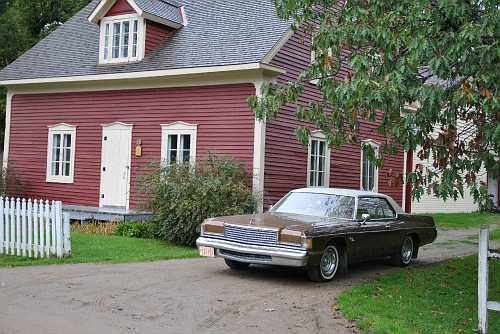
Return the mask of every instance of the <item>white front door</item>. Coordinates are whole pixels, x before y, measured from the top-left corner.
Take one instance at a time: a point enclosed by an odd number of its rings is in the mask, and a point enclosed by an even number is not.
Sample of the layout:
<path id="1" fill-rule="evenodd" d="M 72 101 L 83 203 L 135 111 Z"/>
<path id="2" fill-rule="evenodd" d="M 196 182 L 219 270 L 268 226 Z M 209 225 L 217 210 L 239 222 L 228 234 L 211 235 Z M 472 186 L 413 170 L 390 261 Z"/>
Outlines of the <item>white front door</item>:
<path id="1" fill-rule="evenodd" d="M 131 150 L 132 130 L 132 125 L 125 124 L 120 122 L 116 122 L 108 125 L 103 125 L 102 144 L 101 171 L 100 194 L 100 207 L 107 206 L 121 207 L 128 209 L 129 205 L 130 177 Z"/>

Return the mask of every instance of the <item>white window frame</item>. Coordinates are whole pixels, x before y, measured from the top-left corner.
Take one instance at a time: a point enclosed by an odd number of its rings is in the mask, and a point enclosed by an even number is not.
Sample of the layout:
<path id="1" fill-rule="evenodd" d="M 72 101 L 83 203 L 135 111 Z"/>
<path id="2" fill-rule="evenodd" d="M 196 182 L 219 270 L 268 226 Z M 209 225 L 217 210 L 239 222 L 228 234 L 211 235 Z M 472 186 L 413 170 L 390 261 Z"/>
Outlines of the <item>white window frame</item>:
<path id="1" fill-rule="evenodd" d="M 378 192 L 378 188 L 379 170 L 375 165 L 373 161 L 368 160 L 368 164 L 373 165 L 373 183 L 374 185 L 372 189 L 364 189 L 363 181 L 364 173 L 369 171 L 365 171 L 364 165 L 365 155 L 363 148 L 364 145 L 369 145 L 373 147 L 377 156 L 378 154 L 380 144 L 372 139 L 362 141 L 361 149 L 360 170 L 360 190 Z"/>
<path id="2" fill-rule="evenodd" d="M 65 124 L 67 123 L 61 123 L 52 126 L 48 126 L 49 131 L 48 132 L 47 160 L 46 178 L 46 182 L 61 183 L 73 183 L 74 179 L 74 171 L 76 144 L 76 126 Z M 69 163 L 70 163 L 69 170 L 69 175 L 52 175 L 52 163 L 54 139 L 54 135 L 61 135 L 61 144 L 63 141 L 64 135 L 71 135 L 71 141 Z M 60 166 L 60 172 L 63 168 Z"/>
<path id="3" fill-rule="evenodd" d="M 311 65 L 315 62 L 316 58 L 316 53 L 312 48 L 313 37 L 311 37 L 310 50 L 311 48 L 310 55 L 310 63 Z M 317 79 L 311 79 L 309 82 L 314 85 L 317 85 L 319 81 L 319 78 L 315 78 Z M 333 55 L 332 48 L 328 48 L 328 56 L 330 56 L 331 57 Z"/>
<path id="4" fill-rule="evenodd" d="M 161 124 L 162 131 L 161 152 L 161 156 L 162 162 L 166 165 L 172 162 L 168 162 L 168 137 L 171 135 L 177 135 L 179 141 L 181 135 L 190 135 L 190 163 L 194 165 L 196 158 L 196 153 L 197 131 L 197 124 L 191 124 L 183 122 L 175 122 L 168 124 Z M 177 148 L 177 164 L 181 156 L 180 151 L 180 146 L 178 143 Z"/>
<path id="5" fill-rule="evenodd" d="M 103 18 L 100 23 L 100 37 L 99 60 L 101 64 L 130 62 L 133 61 L 139 61 L 144 58 L 145 48 L 145 22 L 143 18 L 136 14 L 128 14 L 126 15 L 122 15 Z M 123 36 L 121 28 L 120 29 L 119 58 L 112 58 L 113 40 L 113 27 L 115 23 L 120 23 L 120 28 L 122 23 L 129 21 L 129 31 L 130 33 L 128 43 L 128 56 L 124 58 L 121 54 L 123 49 L 122 48 Z M 132 57 L 133 35 L 133 23 L 136 19 L 138 23 L 137 36 L 136 55 Z M 106 42 L 108 50 L 106 56 L 105 52 Z M 109 25 L 109 31 L 106 30 L 106 25 Z M 106 32 L 108 32 L 108 39 L 106 39 Z"/>
<path id="6" fill-rule="evenodd" d="M 330 177 L 330 160 L 331 150 L 326 140 L 326 137 L 323 132 L 319 131 L 314 131 L 309 138 L 308 152 L 307 167 L 307 187 L 329 187 Z M 325 175 L 323 185 L 317 185 L 318 183 L 319 169 L 317 171 L 314 179 L 311 178 L 311 173 L 313 172 L 311 168 L 311 163 L 313 158 L 317 158 L 320 156 L 313 157 L 312 153 L 312 142 L 314 141 L 323 142 L 325 146 L 325 153 L 324 157 L 325 161 L 325 167 L 324 171 Z M 319 166 L 319 161 L 317 161 L 315 166 Z"/>

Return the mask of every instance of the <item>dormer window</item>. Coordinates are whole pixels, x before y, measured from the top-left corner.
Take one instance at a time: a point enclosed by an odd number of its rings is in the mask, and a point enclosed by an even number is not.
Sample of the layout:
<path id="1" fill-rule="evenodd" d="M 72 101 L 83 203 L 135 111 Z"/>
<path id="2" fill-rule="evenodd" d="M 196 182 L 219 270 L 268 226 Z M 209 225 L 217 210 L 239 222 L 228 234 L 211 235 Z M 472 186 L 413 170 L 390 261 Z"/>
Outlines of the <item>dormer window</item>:
<path id="1" fill-rule="evenodd" d="M 106 17 L 101 20 L 100 57 L 100 63 L 112 63 L 138 61 L 144 57 L 144 19 L 136 15 L 124 15 L 120 16 Z"/>
<path id="2" fill-rule="evenodd" d="M 129 62 L 140 61 L 173 31 L 187 25 L 186 14 L 183 7 L 175 1 L 157 0 L 101 0 L 90 14 L 88 20 L 99 25 L 100 29 L 99 56 L 99 64 L 125 63 Z"/>

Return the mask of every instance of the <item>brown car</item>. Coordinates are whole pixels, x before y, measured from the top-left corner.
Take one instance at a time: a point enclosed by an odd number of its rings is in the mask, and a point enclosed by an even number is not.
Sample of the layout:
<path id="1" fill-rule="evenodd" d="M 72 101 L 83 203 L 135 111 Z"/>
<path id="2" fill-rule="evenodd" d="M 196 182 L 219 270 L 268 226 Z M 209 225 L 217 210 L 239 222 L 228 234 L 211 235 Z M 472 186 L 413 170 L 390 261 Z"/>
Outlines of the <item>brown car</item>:
<path id="1" fill-rule="evenodd" d="M 431 243 L 436 239 L 437 231 L 432 217 L 406 214 L 391 197 L 379 193 L 329 188 L 305 188 L 291 191 L 266 213 L 212 218 L 205 220 L 201 227 L 201 236 L 196 240 L 201 256 L 222 257 L 231 269 L 245 269 L 251 264 L 262 264 L 301 267 L 306 269 L 309 277 L 313 281 L 324 282 L 332 280 L 338 271 L 346 272 L 348 263 L 356 262 L 383 256 L 390 256 L 395 264 L 402 266 L 408 265 L 412 259 L 417 257 L 419 247 Z"/>

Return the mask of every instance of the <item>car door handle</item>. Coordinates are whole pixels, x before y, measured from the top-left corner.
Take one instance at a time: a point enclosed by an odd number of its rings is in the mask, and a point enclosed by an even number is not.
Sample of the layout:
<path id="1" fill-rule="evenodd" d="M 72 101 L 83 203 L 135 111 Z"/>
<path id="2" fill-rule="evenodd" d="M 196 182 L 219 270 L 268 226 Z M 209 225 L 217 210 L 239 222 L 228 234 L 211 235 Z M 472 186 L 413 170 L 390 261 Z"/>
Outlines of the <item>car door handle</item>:
<path id="1" fill-rule="evenodd" d="M 392 229 L 392 226 L 390 225 L 386 225 L 385 228 L 388 229 Z"/>

